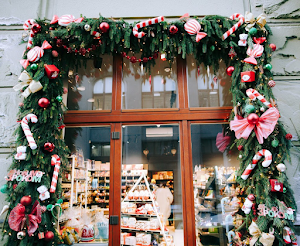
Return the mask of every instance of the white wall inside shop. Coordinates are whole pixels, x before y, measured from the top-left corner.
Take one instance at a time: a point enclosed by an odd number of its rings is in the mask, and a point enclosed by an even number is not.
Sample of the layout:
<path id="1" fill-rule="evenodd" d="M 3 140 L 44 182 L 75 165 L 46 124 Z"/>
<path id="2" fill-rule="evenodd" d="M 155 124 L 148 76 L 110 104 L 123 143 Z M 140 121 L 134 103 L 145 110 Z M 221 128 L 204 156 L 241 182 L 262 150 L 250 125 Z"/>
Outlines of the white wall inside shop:
<path id="1" fill-rule="evenodd" d="M 26 19 L 46 18 L 51 19 L 54 14 L 58 15 L 71 14 L 77 18 L 81 15 L 96 18 L 100 15 L 107 17 L 122 17 L 130 19 L 132 17 L 146 18 L 162 15 L 166 16 L 167 21 L 187 13 L 200 16 L 209 15 L 218 15 L 229 16 L 234 13 L 243 13 L 247 10 L 250 10 L 257 16 L 264 11 L 268 14 L 268 21 L 274 33 L 270 40 L 278 46 L 273 55 L 273 64 L 274 79 L 278 85 L 273 89 L 281 114 L 281 119 L 286 127 L 287 131 L 292 133 L 294 137 L 293 143 L 300 145 L 296 134 L 300 134 L 299 116 L 300 106 L 299 100 L 300 88 L 300 52 L 298 48 L 300 44 L 300 30 L 299 17 L 300 1 L 296 0 L 278 1 L 260 0 L 238 1 L 230 0 L 226 1 L 218 0 L 205 1 L 201 0 L 176 1 L 161 1 L 155 0 L 151 2 L 125 1 L 88 1 L 68 0 L 64 1 L 54 0 L 31 0 L 27 1 L 16 0 L 12 1 L 2 1 L 0 12 L 0 136 L 0 153 L 1 169 L 4 175 L 11 162 L 7 157 L 11 151 L 15 148 L 13 132 L 16 126 L 16 116 L 18 109 L 18 104 L 21 100 L 18 95 L 12 88 L 16 84 L 21 68 L 19 61 L 25 48 L 25 44 L 20 45 L 23 32 L 22 25 Z M 288 175 L 295 194 L 296 201 L 300 207 L 300 192 L 298 188 L 299 166 L 299 148 L 295 147 L 292 151 L 292 165 L 288 165 Z M 0 210 L 5 203 L 5 195 L 0 194 Z M 0 185 L 4 184 L 4 179 L 0 178 Z M 137 21 L 136 18 L 130 21 Z M 3 215 L 0 219 L 4 219 Z"/>

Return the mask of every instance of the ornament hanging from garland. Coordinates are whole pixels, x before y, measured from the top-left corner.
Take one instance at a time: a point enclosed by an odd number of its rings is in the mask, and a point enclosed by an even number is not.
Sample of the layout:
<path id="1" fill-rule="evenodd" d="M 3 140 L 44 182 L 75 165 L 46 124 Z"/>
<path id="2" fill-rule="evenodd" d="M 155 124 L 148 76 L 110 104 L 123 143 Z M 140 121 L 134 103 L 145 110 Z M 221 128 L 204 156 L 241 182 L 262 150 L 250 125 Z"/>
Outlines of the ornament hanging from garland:
<path id="1" fill-rule="evenodd" d="M 60 70 L 54 65 L 49 65 L 45 64 L 44 66 L 45 68 L 46 74 L 49 79 L 54 79 L 58 77 L 59 73 Z"/>
<path id="2" fill-rule="evenodd" d="M 144 21 L 139 23 L 134 26 L 132 31 L 134 36 L 137 38 L 141 38 L 145 36 L 145 33 L 143 32 L 139 32 L 138 29 L 151 25 L 156 24 L 160 22 L 164 21 L 164 16 L 159 16 L 161 17 L 158 17 L 151 19 L 147 21 Z"/>
<path id="3" fill-rule="evenodd" d="M 238 13 L 233 14 L 230 18 L 232 20 L 236 19 L 237 17 L 239 20 L 236 24 L 223 34 L 222 39 L 224 40 L 230 35 L 234 32 L 243 24 L 245 20 L 244 16 Z"/>
<path id="4" fill-rule="evenodd" d="M 108 31 L 110 27 L 108 23 L 106 22 L 102 22 L 99 27 L 102 33 L 106 33 Z"/>
<path id="5" fill-rule="evenodd" d="M 235 70 L 233 66 L 231 66 L 227 68 L 226 72 L 228 76 L 232 76 L 232 75 L 234 71 Z"/>
<path id="6" fill-rule="evenodd" d="M 26 151 L 27 147 L 25 146 L 18 146 L 17 149 L 17 154 L 15 155 L 15 159 L 18 160 L 25 160 L 26 158 Z"/>
<path id="7" fill-rule="evenodd" d="M 174 35 L 175 34 L 178 32 L 178 27 L 174 25 L 171 25 L 169 29 L 170 34 Z"/>
<path id="8" fill-rule="evenodd" d="M 247 46 L 247 42 L 248 34 L 242 33 L 244 34 L 240 34 L 239 36 L 240 40 L 238 41 L 238 45 L 241 46 Z"/>
<path id="9" fill-rule="evenodd" d="M 207 33 L 203 32 L 200 32 L 201 27 L 200 23 L 196 20 L 195 19 L 191 19 L 185 23 L 184 28 L 188 34 L 192 35 L 196 35 L 196 42 L 198 42 L 203 38 L 207 36 Z"/>
<path id="10" fill-rule="evenodd" d="M 44 145 L 44 150 L 51 153 L 51 151 L 52 153 L 55 147 L 55 145 L 54 144 L 50 142 L 46 142 Z"/>
<path id="11" fill-rule="evenodd" d="M 40 100 L 39 98 L 38 105 L 43 108 L 47 108 L 50 104 L 50 101 L 46 98 L 41 98 Z"/>
<path id="12" fill-rule="evenodd" d="M 54 15 L 50 23 L 50 24 L 54 24 L 58 23 L 58 25 L 67 27 L 70 23 L 76 22 L 74 23 L 79 23 L 83 21 L 84 18 L 80 17 L 82 18 L 74 19 L 76 18 L 72 15 L 64 15 L 59 18 L 57 15 Z"/>
<path id="13" fill-rule="evenodd" d="M 21 122 L 21 126 L 27 139 L 29 145 L 32 150 L 33 150 L 37 148 L 37 145 L 33 137 L 31 130 L 30 130 L 28 122 L 31 121 L 33 123 L 37 123 L 38 121 L 37 116 L 34 114 L 28 114 L 23 118 Z"/>

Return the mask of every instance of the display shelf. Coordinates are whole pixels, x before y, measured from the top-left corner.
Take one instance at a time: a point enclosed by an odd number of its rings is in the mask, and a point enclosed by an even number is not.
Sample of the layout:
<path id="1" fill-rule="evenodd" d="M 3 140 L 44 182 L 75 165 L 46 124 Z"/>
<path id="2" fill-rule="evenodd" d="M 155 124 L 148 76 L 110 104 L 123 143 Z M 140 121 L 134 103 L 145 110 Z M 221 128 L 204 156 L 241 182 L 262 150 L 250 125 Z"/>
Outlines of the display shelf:
<path id="1" fill-rule="evenodd" d="M 141 214 L 136 214 L 122 213 L 121 215 L 127 216 L 131 216 L 140 217 L 144 218 L 157 217 L 157 215 Z"/>
<path id="2" fill-rule="evenodd" d="M 121 230 L 126 230 L 138 232 L 146 232 L 150 233 L 148 232 L 153 233 L 157 233 L 161 234 L 162 233 L 161 230 L 145 230 L 135 229 L 129 228 L 121 227 Z M 167 233 L 166 231 L 165 233 Z"/>
<path id="3" fill-rule="evenodd" d="M 126 200 L 126 202 L 140 203 L 152 203 L 152 201 L 150 200 L 144 200 L 146 201 L 140 200 Z"/>

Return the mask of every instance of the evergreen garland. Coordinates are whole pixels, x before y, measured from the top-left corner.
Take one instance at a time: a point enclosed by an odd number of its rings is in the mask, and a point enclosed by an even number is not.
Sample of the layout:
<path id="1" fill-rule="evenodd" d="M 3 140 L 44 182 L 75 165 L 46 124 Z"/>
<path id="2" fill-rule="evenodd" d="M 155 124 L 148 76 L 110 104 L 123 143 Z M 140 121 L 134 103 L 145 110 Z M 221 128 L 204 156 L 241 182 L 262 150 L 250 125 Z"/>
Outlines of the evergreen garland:
<path id="1" fill-rule="evenodd" d="M 169 63 L 176 57 L 181 56 L 184 60 L 187 55 L 193 55 L 199 65 L 212 66 L 217 71 L 220 59 L 233 68 L 231 92 L 233 96 L 233 106 L 235 110 L 231 113 L 230 122 L 237 115 L 243 118 L 247 118 L 246 106 L 250 104 L 254 106 L 254 112 L 260 117 L 266 109 L 259 100 L 254 101 L 249 99 L 245 93 L 248 88 L 254 88 L 269 101 L 276 102 L 268 83 L 272 78 L 272 73 L 268 70 L 271 59 L 272 50 L 269 46 L 268 38 L 271 32 L 267 24 L 264 29 L 256 25 L 258 32 L 248 36 L 248 46 L 253 47 L 252 37 L 266 37 L 263 55 L 255 60 L 259 63 L 254 66 L 243 61 L 246 57 L 247 46 L 238 46 L 239 34 L 245 33 L 245 23 L 226 39 L 222 40 L 222 34 L 234 25 L 237 21 L 221 16 L 207 16 L 201 19 L 195 18 L 201 25 L 201 31 L 208 34 L 199 42 L 195 42 L 195 35 L 190 35 L 185 31 L 184 26 L 186 19 L 180 19 L 170 23 L 165 21 L 139 29 L 147 35 L 139 39 L 132 35 L 132 30 L 136 23 L 129 23 L 122 20 L 107 19 L 101 16 L 97 19 L 83 17 L 83 22 L 73 22 L 66 27 L 56 24 L 50 24 L 50 20 L 34 20 L 42 29 L 34 35 L 32 47 L 41 46 L 45 39 L 50 43 L 52 49 L 44 51 L 44 55 L 35 63 L 39 66 L 36 70 L 30 65 L 25 69 L 32 78 L 43 85 L 43 89 L 24 99 L 24 105 L 20 107 L 18 115 L 19 120 L 31 112 L 38 116 L 38 122 L 34 124 L 29 123 L 38 148 L 32 151 L 28 146 L 26 160 L 18 161 L 14 159 L 10 169 L 29 170 L 40 170 L 44 172 L 41 183 L 35 183 L 11 181 L 7 183 L 7 200 L 10 204 L 8 215 L 24 195 L 31 195 L 32 201 L 39 200 L 37 188 L 42 185 L 50 187 L 53 172 L 53 168 L 50 164 L 52 154 L 60 155 L 63 169 L 66 164 L 69 151 L 62 138 L 59 126 L 66 108 L 59 98 L 63 93 L 63 80 L 67 78 L 69 69 L 79 68 L 85 64 L 88 59 L 97 59 L 105 54 L 113 55 L 121 55 L 130 60 L 129 53 L 139 54 L 141 58 L 132 61 L 143 62 L 149 74 L 158 54 L 164 52 Z M 282 125 L 278 123 L 273 132 L 262 144 L 258 143 L 254 132 L 251 133 L 248 139 L 235 139 L 233 145 L 242 146 L 239 150 L 240 156 L 240 167 L 237 180 L 242 190 L 244 196 L 255 194 L 255 204 L 264 204 L 268 207 L 283 207 L 281 200 L 289 207 L 296 209 L 296 204 L 286 174 L 277 170 L 276 165 L 284 162 L 289 156 L 290 141 L 286 139 L 286 133 Z M 3 233 L 6 239 L 6 245 L 12 246 L 21 245 L 54 245 L 60 242 L 56 228 L 56 221 L 51 212 L 47 211 L 42 214 L 42 221 L 32 237 L 26 236 L 21 240 L 17 240 L 17 232 L 10 229 L 7 216 L 3 229 Z M 293 228 L 291 220 L 258 216 L 253 209 L 247 216 L 240 210 L 243 220 L 242 225 L 234 230 L 243 232 L 241 240 L 249 240 L 247 229 L 254 219 L 262 232 L 268 232 L 270 228 L 274 228 L 274 234 L 276 238 L 274 245 L 285 245 L 282 235 L 284 225 Z M 263 168 L 260 161 L 248 179 L 244 180 L 240 178 L 247 165 L 252 162 L 255 153 L 262 149 L 268 149 L 273 154 L 273 163 L 267 168 Z M 45 76 L 44 64 L 53 64 L 60 70 L 59 77 L 53 80 Z M 286 187 L 286 193 L 270 192 L 270 178 L 277 179 Z M 39 203 L 43 206 L 56 203 L 61 196 L 61 188 L 59 182 L 55 193 L 51 193 L 51 198 Z M 255 82 L 242 83 L 240 73 L 244 71 L 255 71 Z M 27 140 L 21 127 L 16 130 L 17 139 L 16 146 L 27 145 Z M 38 238 L 39 232 L 54 231 L 54 240 L 48 242 Z M 38 100 L 43 97 L 48 98 L 51 105 L 45 109 L 38 106 Z M 54 144 L 55 148 L 52 153 L 46 152 L 42 149 L 46 141 Z M 107 33 L 100 32 L 99 25 L 104 22 L 110 26 Z M 169 30 L 173 24 L 179 29 L 177 33 L 171 34 Z M 228 54 L 232 48 L 238 54 L 230 58 Z M 279 146 L 271 145 L 274 138 L 279 141 Z M 56 57 L 51 54 L 54 49 L 60 54 Z M 22 58 L 27 59 L 28 49 Z M 98 38 L 93 34 L 99 33 Z M 255 245 L 260 245 L 258 240 Z"/>

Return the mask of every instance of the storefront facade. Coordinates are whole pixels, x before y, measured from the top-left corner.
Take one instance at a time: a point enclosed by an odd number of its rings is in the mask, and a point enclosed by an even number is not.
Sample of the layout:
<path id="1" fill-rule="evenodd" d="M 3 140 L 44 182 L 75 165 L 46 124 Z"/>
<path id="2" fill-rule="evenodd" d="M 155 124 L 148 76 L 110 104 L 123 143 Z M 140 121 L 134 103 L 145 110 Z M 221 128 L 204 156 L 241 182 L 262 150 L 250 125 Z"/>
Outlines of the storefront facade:
<path id="1" fill-rule="evenodd" d="M 197 245 L 201 239 L 204 246 L 208 242 L 217 245 L 226 245 L 224 215 L 222 215 L 221 199 L 227 196 L 234 196 L 234 180 L 230 180 L 230 174 L 239 167 L 238 155 L 236 150 L 220 152 L 216 145 L 217 136 L 228 126 L 228 119 L 232 110 L 232 97 L 229 92 L 230 78 L 226 73 L 226 66 L 220 62 L 220 69 L 215 73 L 211 67 L 198 66 L 191 56 L 184 59 L 177 55 L 171 65 L 158 58 L 150 77 L 145 75 L 140 63 L 130 63 L 128 59 L 119 54 L 111 56 L 105 55 L 100 66 L 95 65 L 92 60 L 86 69 L 71 70 L 64 87 L 68 87 L 68 94 L 64 95 L 64 101 L 69 109 L 65 116 L 65 140 L 74 155 L 80 151 L 86 161 L 90 160 L 93 165 L 101 163 L 100 169 L 85 164 L 88 181 L 82 191 L 90 201 L 85 202 L 83 196 L 81 204 L 89 209 L 100 207 L 110 217 L 108 239 L 103 245 L 121 245 L 121 234 L 130 231 L 122 226 L 123 217 L 134 217 L 124 215 L 123 201 L 127 182 L 133 172 L 138 175 L 143 174 L 137 166 L 134 170 L 134 165 L 143 164 L 142 170 L 146 170 L 149 181 L 158 186 L 166 180 L 173 195 L 168 230 L 176 245 Z M 290 109 L 286 112 L 282 111 L 283 119 L 295 137 L 297 133 L 297 125 L 294 130 L 288 119 L 292 117 L 293 123 L 297 117 L 292 115 L 295 106 L 289 106 L 286 97 L 281 97 L 281 90 L 286 88 L 286 82 L 289 86 L 289 93 L 298 89 L 294 82 L 299 78 L 298 72 L 293 70 L 283 74 L 281 65 L 275 66 L 278 82 L 274 94 L 279 97 L 278 104 L 279 108 L 281 103 Z M 219 15 L 229 16 L 235 12 L 245 12 L 251 5 L 259 15 L 261 9 L 255 5 L 241 3 L 232 7 L 225 6 Z M 159 16 L 155 10 L 147 9 L 140 16 L 130 12 L 126 16 L 122 13 L 110 14 L 114 16 L 137 17 Z M 210 3 L 198 13 L 191 13 L 195 8 L 191 7 L 186 11 L 193 15 L 214 15 Z M 181 8 L 169 9 L 173 14 L 160 13 L 171 18 L 181 17 Z M 78 13 L 78 9 L 61 10 L 58 2 L 55 14 Z M 275 37 L 279 36 L 279 25 L 276 20 L 272 22 L 275 30 Z M 214 177 L 214 185 L 208 186 L 209 177 Z M 292 33 L 299 28 L 292 20 Z M 94 179 L 98 179 L 98 186 L 91 187 Z M 53 9 L 44 15 L 51 19 Z M 276 64 L 280 64 L 280 53 L 275 59 Z M 1 156 L 6 156 L 9 151 L 6 149 Z M 292 162 L 297 156 L 297 150 L 295 150 Z M 47 6 L 41 4 L 40 8 L 46 10 Z M 9 147 L 8 140 L 3 149 Z M 134 176 L 129 183 L 135 183 Z M 99 189 L 105 186 L 105 193 Z M 99 239 L 95 244 L 102 245 Z M 7 86 L 1 82 L 5 91 Z M 68 179 L 77 179 L 72 175 Z M 32 13 L 28 18 L 35 18 Z M 84 15 L 91 17 L 90 12 Z M 290 24 L 287 19 L 286 25 Z"/>

